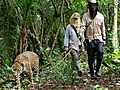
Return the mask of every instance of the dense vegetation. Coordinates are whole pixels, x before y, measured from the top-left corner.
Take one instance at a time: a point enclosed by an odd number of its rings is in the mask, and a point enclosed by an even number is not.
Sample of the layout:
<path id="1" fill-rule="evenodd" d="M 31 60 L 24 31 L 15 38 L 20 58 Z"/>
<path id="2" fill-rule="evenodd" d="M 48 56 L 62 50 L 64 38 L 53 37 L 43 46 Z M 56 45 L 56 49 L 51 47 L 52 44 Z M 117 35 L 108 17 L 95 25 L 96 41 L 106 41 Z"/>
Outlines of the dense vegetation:
<path id="1" fill-rule="evenodd" d="M 38 88 L 43 88 L 50 85 L 54 84 L 52 88 L 54 89 L 55 88 L 60 89 L 64 87 L 66 87 L 62 85 L 67 85 L 70 81 L 73 86 L 77 83 L 84 82 L 84 87 L 85 85 L 87 89 L 87 85 L 85 83 L 91 82 L 87 76 L 78 80 L 76 75 L 76 71 L 71 66 L 71 58 L 69 54 L 65 54 L 61 55 L 64 51 L 64 36 L 66 27 L 69 23 L 69 19 L 71 15 L 75 12 L 81 13 L 80 14 L 80 18 L 82 19 L 83 14 L 88 11 L 87 10 L 87 0 L 1 0 L 0 3 L 0 88 L 10 88 L 14 86 L 14 84 L 12 80 L 13 74 L 12 75 L 13 72 L 11 66 L 13 63 L 16 56 L 21 53 L 25 51 L 32 51 L 36 52 L 39 56 L 40 61 L 41 65 L 40 68 L 45 65 L 48 64 L 48 66 L 42 68 L 42 71 L 39 76 L 40 76 L 38 80 L 36 80 L 35 86 Z M 106 45 L 104 48 L 105 53 L 104 54 L 104 62 L 102 65 L 102 71 L 101 71 L 106 78 L 108 84 L 104 89 L 108 87 L 109 90 L 111 83 L 112 85 L 111 76 L 115 76 L 117 79 L 116 83 L 115 81 L 116 88 L 113 89 L 118 89 L 120 86 L 120 75 L 119 77 L 120 71 L 120 48 L 117 49 L 119 50 L 114 50 L 113 43 L 114 45 L 113 36 L 113 30 L 112 32 L 113 26 L 114 18 L 113 18 L 115 14 L 114 11 L 114 7 L 116 7 L 113 0 L 100 0 L 98 1 L 99 5 L 99 12 L 103 13 L 103 14 L 105 18 L 106 34 L 107 36 Z M 82 68 L 86 72 L 88 68 L 86 52 L 81 52 L 80 55 L 80 64 Z M 118 23 L 117 32 L 119 44 L 120 46 L 120 5 L 118 2 L 118 17 L 117 19 Z M 103 87 L 101 86 L 102 85 L 96 86 L 96 84 L 91 83 L 88 88 L 94 88 Z M 23 83 L 25 84 L 28 82 L 24 80 Z M 29 86 L 25 86 L 23 85 L 24 88 L 28 88 Z M 77 87 L 80 88 L 84 88 L 82 87 Z M 57 56 L 62 55 L 59 57 Z M 66 58 L 63 57 L 66 56 Z M 78 86 L 74 87 L 75 88 Z"/>

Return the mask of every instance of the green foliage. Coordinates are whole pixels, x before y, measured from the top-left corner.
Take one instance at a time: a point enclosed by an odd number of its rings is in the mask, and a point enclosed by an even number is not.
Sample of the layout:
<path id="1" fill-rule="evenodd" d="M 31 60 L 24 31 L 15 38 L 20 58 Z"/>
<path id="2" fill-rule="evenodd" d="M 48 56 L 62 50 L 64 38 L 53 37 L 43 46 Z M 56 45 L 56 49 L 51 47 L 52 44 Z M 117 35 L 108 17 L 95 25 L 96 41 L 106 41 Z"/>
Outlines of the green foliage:
<path id="1" fill-rule="evenodd" d="M 9 73 L 13 72 L 13 69 L 6 64 L 5 65 L 4 67 L 1 67 L 0 72 L 0 76 L 1 80 L 0 78 L 0 83 L 5 82 L 6 79 L 10 80 L 9 76 L 11 76 L 11 74 Z M 11 82 L 6 82 L 6 84 L 1 84 L 1 88 L 2 87 L 8 88 L 13 87 L 13 83 Z"/>
<path id="2" fill-rule="evenodd" d="M 75 67 L 71 60 L 72 59 L 66 60 L 66 59 L 63 61 L 51 70 L 43 74 L 45 75 L 42 75 L 46 78 L 42 78 L 44 79 L 47 78 L 45 79 L 49 82 L 46 83 L 54 83 L 58 85 L 58 89 L 61 89 L 62 87 L 62 85 L 66 85 L 66 83 L 70 80 L 72 80 L 72 83 L 70 83 L 74 85 L 74 83 L 78 81 L 76 81 L 77 76 L 77 72 Z M 53 67 L 46 67 L 42 70 L 45 71 L 46 71 L 50 69 L 51 68 Z M 55 66 L 57 64 L 53 62 L 52 65 L 53 66 Z M 56 62 L 59 62 L 60 61 L 58 58 Z M 53 58 L 50 59 L 53 60 Z"/>
<path id="3" fill-rule="evenodd" d="M 111 68 L 109 68 L 108 71 L 109 72 L 117 74 L 119 74 L 120 68 L 119 70 L 120 66 L 120 54 L 119 50 L 115 51 L 111 53 L 109 49 L 106 47 L 106 50 L 104 50 L 108 52 L 105 52 L 104 57 L 105 58 L 103 58 L 105 62 L 111 66 L 113 67 Z"/>
<path id="4" fill-rule="evenodd" d="M 16 11 L 15 6 L 16 4 L 12 0 L 8 2 L 5 0 L 1 0 L 0 5 L 0 12 L 1 10 L 0 17 L 0 35 L 1 33 L 0 39 L 1 37 L 0 42 L 0 55 L 2 56 L 2 60 L 4 56 L 4 60 L 8 58 L 10 58 L 10 57 L 13 52 L 14 48 L 14 44 L 17 39 L 18 35 L 19 37 L 19 32 L 17 26 L 17 22 L 18 20 Z"/>
<path id="5" fill-rule="evenodd" d="M 63 44 L 65 31 L 66 27 L 63 27 L 63 21 L 62 23 L 61 30 L 60 30 L 56 44 L 52 54 L 50 55 L 52 45 L 55 39 L 55 36 L 59 26 L 61 18 L 59 17 L 54 21 L 53 22 L 49 30 L 47 31 L 46 31 L 49 25 L 52 21 L 56 13 L 54 8 L 50 0 L 2 0 L 0 2 L 0 54 L 0 83 L 7 79 L 11 79 L 9 78 L 14 75 L 10 74 L 14 71 L 10 68 L 11 64 L 13 64 L 13 58 L 15 47 L 15 43 L 16 41 L 18 46 L 18 42 L 20 37 L 20 29 L 25 29 L 30 30 L 31 33 L 34 33 L 33 28 L 36 28 L 38 37 L 41 42 L 42 42 L 42 46 L 45 52 L 48 54 L 49 58 L 45 57 L 43 61 L 45 65 L 51 61 L 61 54 L 64 50 L 64 46 Z M 114 13 L 111 13 L 115 5 L 113 4 L 113 0 L 106 0 L 108 1 L 102 0 L 98 0 L 99 6 L 99 11 L 102 12 L 105 18 L 106 33 L 107 37 L 106 42 L 107 40 L 107 45 L 104 49 L 105 53 L 104 54 L 104 61 L 108 64 L 113 67 L 108 70 L 108 72 L 119 74 L 120 68 L 120 60 L 119 62 L 120 56 L 120 52 L 118 51 L 113 52 L 112 47 L 113 39 L 113 35 L 110 20 L 111 20 L 110 15 L 114 16 Z M 41 88 L 42 83 L 43 85 L 42 80 L 48 79 L 47 85 L 48 84 L 52 82 L 55 83 L 59 86 L 59 89 L 71 79 L 72 79 L 72 83 L 73 85 L 76 81 L 76 70 L 72 68 L 71 60 L 65 60 L 61 63 L 50 71 L 44 74 L 45 78 L 43 77 L 39 77 L 39 84 L 37 85 Z M 87 6 L 86 0 L 67 0 L 70 6 L 70 11 L 69 11 L 63 15 L 65 15 L 65 21 L 67 26 L 69 23 L 70 16 L 75 12 L 81 13 L 80 14 L 81 21 L 84 13 L 87 12 Z M 60 11 L 61 0 L 54 0 L 59 15 Z M 87 62 L 84 62 L 79 64 L 83 68 L 89 68 Z M 8 82 L 7 84 L 3 85 L 3 87 L 12 87 L 12 83 Z M 50 64 L 54 66 L 61 60 L 55 60 L 56 61 Z M 35 48 L 39 55 L 41 58 L 39 49 L 37 49 L 37 44 L 35 44 Z M 45 71 L 53 67 L 49 66 L 42 69 Z M 67 5 L 65 2 L 63 9 L 63 10 L 67 10 Z M 118 17 L 120 16 L 120 7 L 118 7 Z M 34 46 L 29 40 L 28 42 L 33 49 Z M 111 63 L 112 61 L 116 62 L 117 66 Z M 107 90 L 107 88 L 101 88 L 103 89 L 98 89 L 100 90 Z M 98 90 L 97 86 L 90 86 L 96 88 Z M 118 24 L 118 29 L 119 31 L 120 24 Z M 42 36 L 42 32 L 44 33 L 43 38 Z M 28 81 L 23 81 L 24 84 Z M 120 18 L 118 18 L 118 22 L 120 21 Z M 33 42 L 34 44 L 34 40 L 30 40 Z M 87 58 L 83 58 L 83 60 L 85 59 Z M 84 81 L 88 82 L 87 80 Z"/>

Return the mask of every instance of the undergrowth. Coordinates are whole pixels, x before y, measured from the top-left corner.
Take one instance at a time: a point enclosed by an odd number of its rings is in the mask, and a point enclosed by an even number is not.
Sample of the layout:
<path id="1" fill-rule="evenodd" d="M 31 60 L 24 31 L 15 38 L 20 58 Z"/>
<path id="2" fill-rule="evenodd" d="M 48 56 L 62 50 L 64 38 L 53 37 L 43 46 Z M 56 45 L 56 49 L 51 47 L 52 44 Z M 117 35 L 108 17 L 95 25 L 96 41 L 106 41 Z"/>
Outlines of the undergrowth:
<path id="1" fill-rule="evenodd" d="M 61 61 L 61 58 L 54 61 L 56 62 L 50 63 L 52 64 L 48 66 L 43 68 L 42 71 L 42 72 L 48 70 L 50 71 L 48 71 L 46 72 L 41 74 L 40 72 L 39 77 L 40 78 L 36 79 L 36 83 L 34 85 L 40 88 L 42 88 L 42 87 L 50 84 L 51 83 L 55 84 L 58 88 L 59 89 L 61 89 L 63 85 L 66 85 L 69 80 L 72 80 L 72 83 L 71 83 L 73 86 L 76 81 L 77 83 L 77 79 L 75 79 L 79 76 L 77 76 L 77 72 L 76 68 L 73 67 L 75 67 L 72 63 L 71 57 L 69 54 L 68 57 L 64 59 L 60 64 L 59 61 Z M 106 62 L 105 63 L 109 64 L 112 68 L 106 68 L 102 63 L 102 68 L 106 69 L 106 72 L 110 72 L 110 74 L 119 74 L 120 72 L 120 63 L 119 58 L 120 60 L 120 54 L 119 50 L 117 51 L 112 52 L 114 53 L 106 52 L 104 54 L 104 58 L 102 59 Z M 9 66 L 6 64 L 7 63 L 1 62 L 0 63 L 2 67 L 0 67 L 1 68 L 0 71 L 0 87 L 3 88 L 12 88 L 14 85 L 14 83 L 10 82 L 5 82 L 5 80 L 10 80 L 13 76 L 12 72 L 13 74 L 13 69 Z M 85 53 L 81 54 L 80 53 L 80 57 L 82 55 L 82 61 L 80 58 L 80 65 L 81 69 L 87 68 L 88 70 L 88 65 L 86 60 L 86 56 L 85 55 L 87 54 Z M 53 60 L 55 58 L 51 57 L 50 56 L 49 61 L 47 60 L 44 62 L 47 63 Z M 23 84 L 26 84 L 30 82 L 27 80 L 22 80 Z M 96 88 L 96 90 L 98 90 L 97 87 L 98 86 L 91 85 L 91 87 Z M 118 64 L 114 65 L 113 63 L 110 62 L 114 62 L 113 61 Z M 54 67 L 54 68 L 50 70 L 49 69 L 51 68 L 53 67 Z M 56 53 L 56 55 L 59 55 L 59 53 Z M 27 85 L 28 88 L 31 85 Z M 104 89 L 101 90 L 108 90 L 104 88 Z M 46 82 L 45 84 L 42 82 Z M 3 63 L 5 64 L 3 65 L 2 65 Z M 56 67 L 53 66 L 55 66 L 56 64 Z M 84 54 L 85 54 L 84 56 L 83 54 Z M 1 61 L 3 60 L 0 60 Z M 4 82 L 6 83 L 3 83 Z"/>

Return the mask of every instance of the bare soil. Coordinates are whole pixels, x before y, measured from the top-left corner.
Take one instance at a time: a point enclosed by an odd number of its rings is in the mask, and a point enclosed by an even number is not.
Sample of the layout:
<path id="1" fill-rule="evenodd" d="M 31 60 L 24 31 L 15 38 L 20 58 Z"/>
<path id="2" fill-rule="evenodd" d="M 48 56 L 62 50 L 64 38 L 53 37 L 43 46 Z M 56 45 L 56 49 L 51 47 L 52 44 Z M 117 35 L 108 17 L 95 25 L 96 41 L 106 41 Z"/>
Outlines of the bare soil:
<path id="1" fill-rule="evenodd" d="M 101 90 L 106 90 L 105 88 L 106 88 L 109 90 L 120 90 L 120 84 L 119 86 L 120 82 L 120 75 L 111 74 L 105 73 L 101 75 L 103 76 L 96 79 L 98 80 L 91 80 L 91 78 L 88 72 L 83 72 L 83 75 L 80 77 L 76 78 L 76 82 L 73 84 L 72 85 L 72 80 L 69 80 L 66 84 L 66 85 L 63 84 L 60 89 L 63 90 L 95 90 L 97 89 L 94 87 L 100 88 L 104 88 L 104 89 Z M 37 87 L 35 87 L 36 89 L 41 90 L 58 90 L 59 88 L 59 86 L 55 83 L 50 83 L 48 84 L 43 84 L 41 88 Z"/>
<path id="2" fill-rule="evenodd" d="M 92 80 L 89 73 L 87 71 L 83 71 L 83 75 L 80 77 L 76 76 L 78 77 L 76 78 L 74 84 L 72 84 L 72 80 L 70 79 L 68 80 L 66 84 L 62 84 L 61 86 L 58 86 L 57 82 L 54 81 L 54 79 L 52 80 L 51 78 L 51 83 L 45 79 L 41 81 L 42 83 L 42 85 L 40 86 L 36 86 L 35 84 L 35 86 L 31 88 L 31 87 L 25 89 L 43 90 L 96 90 L 97 88 L 103 90 L 120 90 L 120 75 L 118 74 L 112 74 L 109 72 L 110 73 L 106 72 L 103 71 L 105 70 L 101 71 L 102 77 L 98 77 L 97 80 Z"/>

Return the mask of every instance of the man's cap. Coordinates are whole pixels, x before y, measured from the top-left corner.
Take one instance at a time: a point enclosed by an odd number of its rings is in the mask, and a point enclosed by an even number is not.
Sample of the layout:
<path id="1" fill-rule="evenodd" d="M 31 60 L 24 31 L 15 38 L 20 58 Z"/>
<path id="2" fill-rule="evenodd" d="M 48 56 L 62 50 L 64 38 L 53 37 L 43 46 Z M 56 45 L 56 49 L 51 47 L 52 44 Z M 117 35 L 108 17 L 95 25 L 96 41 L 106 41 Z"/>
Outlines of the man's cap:
<path id="1" fill-rule="evenodd" d="M 90 0 L 91 3 L 97 3 L 97 1 L 95 0 Z"/>

